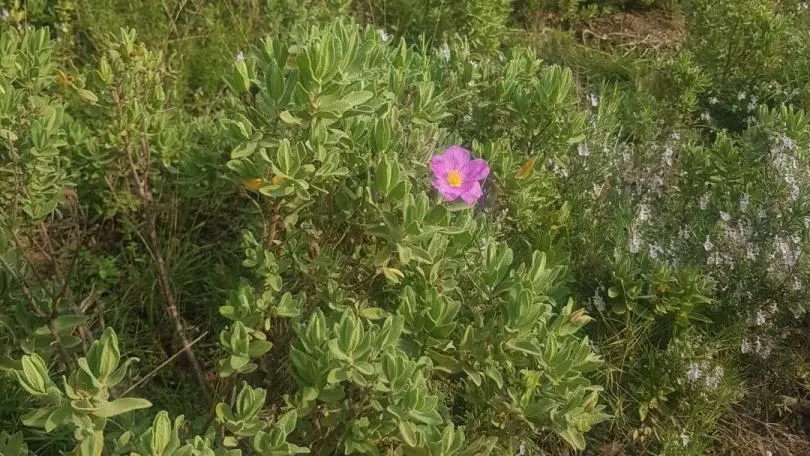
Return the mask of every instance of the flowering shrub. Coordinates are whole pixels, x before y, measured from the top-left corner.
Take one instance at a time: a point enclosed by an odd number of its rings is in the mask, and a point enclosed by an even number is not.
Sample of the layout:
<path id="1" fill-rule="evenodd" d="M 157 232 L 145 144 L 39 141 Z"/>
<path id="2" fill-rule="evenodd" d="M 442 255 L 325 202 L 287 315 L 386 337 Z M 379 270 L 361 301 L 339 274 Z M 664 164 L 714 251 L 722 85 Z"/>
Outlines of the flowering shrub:
<path id="1" fill-rule="evenodd" d="M 543 62 L 546 47 L 503 46 L 512 1 L 388 2 L 359 13 L 357 3 L 337 1 L 310 8 L 300 2 L 210 7 L 205 2 L 143 11 L 161 17 L 142 44 L 133 30 L 86 34 L 25 27 L 25 13 L 52 25 L 49 6 L 27 12 L 15 2 L 0 37 L 0 381 L 7 394 L 0 398 L 0 454 L 252 455 L 337 454 L 462 456 L 564 453 L 586 449 L 613 454 L 723 454 L 728 423 L 746 409 L 766 420 L 780 395 L 782 415 L 799 406 L 805 369 L 802 332 L 810 288 L 808 191 L 810 123 L 801 107 L 801 55 L 791 54 L 778 39 L 806 18 L 797 4 L 763 5 L 740 12 L 725 4 L 695 3 L 685 52 L 641 60 L 630 55 L 602 56 L 595 70 Z M 244 26 L 197 76 L 225 85 L 218 96 L 201 97 L 188 78 L 202 59 L 178 72 L 173 36 L 201 21 L 215 29 L 228 20 Z M 100 5 L 59 3 L 59 21 L 86 27 L 87 13 Z M 714 21 L 749 38 L 753 52 L 742 56 L 710 27 Z M 274 10 L 271 38 L 254 39 L 263 29 L 250 18 Z M 762 83 L 770 78 L 800 93 L 782 98 Z M 327 16 L 353 9 L 370 25 Z M 571 61 L 583 62 L 595 54 L 576 45 Z M 759 65 L 751 82 L 743 75 L 747 65 Z"/>
<path id="2" fill-rule="evenodd" d="M 250 446 L 259 454 L 403 452 L 409 454 L 485 454 L 517 447 L 549 431 L 577 449 L 585 446 L 584 432 L 607 417 L 598 403 L 599 388 L 585 376 L 601 364 L 579 329 L 591 319 L 563 298 L 563 269 L 534 248 L 515 251 L 498 234 L 498 218 L 481 210 L 490 187 L 487 176 L 513 167 L 510 156 L 473 143 L 474 160 L 468 150 L 455 146 L 441 122 L 449 116 L 447 109 L 464 88 L 446 87 L 419 68 L 445 59 L 386 43 L 374 29 L 359 30 L 352 23 L 336 22 L 329 26 L 297 30 L 292 47 L 269 39 L 238 59 L 225 79 L 232 93 L 215 134 L 223 134 L 232 151 L 219 170 L 240 186 L 253 221 L 243 226 L 244 274 L 219 311 L 229 322 L 219 334 L 221 358 L 215 370 L 236 391 L 236 376 L 245 378 L 234 402 L 220 401 L 199 435 L 188 434 L 181 419 L 158 413 L 150 427 L 107 435 L 106 419 L 151 406 L 150 402 L 113 391 L 126 377 L 126 368 L 116 369 L 120 348 L 111 328 L 93 343 L 103 314 L 85 314 L 78 297 L 85 287 L 69 269 L 56 278 L 54 296 L 43 295 L 42 308 L 27 295 L 47 291 L 30 287 L 24 258 L 4 261 L 25 316 L 45 325 L 36 333 L 44 342 L 22 344 L 29 353 L 7 367 L 44 404 L 23 422 L 50 430 L 64 426 L 75 431 L 77 454 L 97 455 L 105 448 L 140 454 L 232 454 Z M 216 187 L 192 160 L 192 132 L 210 133 L 169 108 L 173 98 L 162 56 L 137 44 L 132 33 L 125 32 L 110 45 L 94 70 L 72 76 L 71 124 L 49 143 L 11 123 L 5 142 L 26 152 L 38 150 L 36 141 L 66 150 L 59 158 L 72 177 L 53 192 L 53 202 L 22 206 L 27 217 L 7 227 L 12 236 L 26 223 L 41 221 L 42 230 L 58 230 L 66 222 L 82 223 L 83 217 L 126 222 L 121 233 L 136 233 L 153 258 L 159 291 L 182 354 L 208 395 L 207 364 L 191 346 L 179 298 L 171 286 L 160 232 L 163 213 L 158 202 L 179 183 L 194 184 L 196 191 L 177 189 L 176 198 L 190 202 Z M 263 414 L 268 390 L 249 384 L 256 373 L 277 371 L 285 363 L 294 383 L 273 419 Z M 20 60 L 41 54 L 41 78 L 52 77 L 45 32 L 3 35 L 6 42 L 26 44 L 14 55 Z M 47 364 L 36 354 L 44 344 L 58 349 L 64 369 L 74 369 L 74 356 L 84 351 L 88 347 L 63 391 L 51 384 Z M 9 185 L 36 185 L 36 178 L 11 167 L 8 175 L 23 177 Z M 88 232 L 76 227 L 73 242 L 82 243 Z M 63 219 L 60 210 L 72 204 L 74 218 Z M 21 240 L 9 248 L 22 254 L 29 246 Z M 65 191 L 73 193 L 74 202 L 60 199 Z M 171 180 L 157 177 L 167 172 L 176 174 Z M 52 258 L 54 268 L 62 266 L 60 258 Z M 15 198 L 8 205 L 30 204 Z M 520 81 L 506 82 L 523 91 Z M 63 256 L 75 255 L 66 244 Z M 467 439 L 462 427 L 474 431 Z"/>

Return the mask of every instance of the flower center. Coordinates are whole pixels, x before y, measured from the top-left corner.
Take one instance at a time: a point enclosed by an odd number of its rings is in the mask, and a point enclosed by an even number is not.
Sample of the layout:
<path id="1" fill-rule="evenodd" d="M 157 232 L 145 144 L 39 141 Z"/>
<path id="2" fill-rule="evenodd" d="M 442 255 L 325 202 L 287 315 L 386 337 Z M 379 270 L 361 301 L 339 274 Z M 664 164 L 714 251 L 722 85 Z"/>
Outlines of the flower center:
<path id="1" fill-rule="evenodd" d="M 447 181 L 450 186 L 456 188 L 460 187 L 463 183 L 463 179 L 461 174 L 458 170 L 454 169 L 449 171 L 446 178 Z"/>

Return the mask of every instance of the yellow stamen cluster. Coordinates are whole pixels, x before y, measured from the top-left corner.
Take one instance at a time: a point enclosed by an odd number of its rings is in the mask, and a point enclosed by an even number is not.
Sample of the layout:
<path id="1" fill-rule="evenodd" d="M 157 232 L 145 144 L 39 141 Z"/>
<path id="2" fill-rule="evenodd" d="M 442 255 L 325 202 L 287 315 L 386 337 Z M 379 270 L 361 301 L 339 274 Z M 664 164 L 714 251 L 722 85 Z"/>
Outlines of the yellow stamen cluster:
<path id="1" fill-rule="evenodd" d="M 458 188 L 463 184 L 463 178 L 460 172 L 456 169 L 449 171 L 446 178 L 448 183 L 451 187 Z"/>

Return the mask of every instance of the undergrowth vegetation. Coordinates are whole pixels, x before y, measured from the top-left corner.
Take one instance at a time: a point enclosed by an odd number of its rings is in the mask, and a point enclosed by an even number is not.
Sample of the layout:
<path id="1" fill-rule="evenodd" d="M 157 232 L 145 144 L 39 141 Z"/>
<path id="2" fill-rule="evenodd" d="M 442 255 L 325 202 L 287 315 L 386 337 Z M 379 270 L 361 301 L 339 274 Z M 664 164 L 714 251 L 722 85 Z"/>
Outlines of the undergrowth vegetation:
<path id="1" fill-rule="evenodd" d="M 598 454 L 602 455 L 805 454 L 810 370 L 807 309 L 810 296 L 810 121 L 810 11 L 806 3 L 762 0 L 625 1 L 220 1 L 0 0 L 0 455 L 41 454 L 179 456 L 334 454 L 441 456 Z M 651 15 L 685 15 L 683 40 L 665 48 L 583 45 L 577 24 L 617 11 L 640 9 Z"/>

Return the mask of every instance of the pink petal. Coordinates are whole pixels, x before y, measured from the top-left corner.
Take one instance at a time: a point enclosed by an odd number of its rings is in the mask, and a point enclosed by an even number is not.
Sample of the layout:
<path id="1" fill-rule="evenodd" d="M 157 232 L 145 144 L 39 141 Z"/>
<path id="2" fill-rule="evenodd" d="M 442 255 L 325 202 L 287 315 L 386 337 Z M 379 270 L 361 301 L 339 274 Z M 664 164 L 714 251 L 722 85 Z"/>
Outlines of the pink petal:
<path id="1" fill-rule="evenodd" d="M 467 163 L 461 171 L 465 181 L 473 180 L 478 181 L 485 179 L 488 175 L 490 170 L 488 163 L 482 159 L 476 159 Z"/>
<path id="2" fill-rule="evenodd" d="M 442 178 L 452 169 L 448 164 L 448 161 L 445 156 L 441 155 L 436 155 L 431 158 L 430 163 L 430 168 L 434 175 L 437 179 Z"/>
<path id="3" fill-rule="evenodd" d="M 460 196 L 463 191 L 462 187 L 453 187 L 448 184 L 443 178 L 438 178 L 433 181 L 433 186 L 443 197 L 447 201 L 452 201 L 456 199 Z"/>
<path id="4" fill-rule="evenodd" d="M 483 194 L 482 189 L 478 181 L 474 181 L 474 184 L 470 186 L 468 190 L 464 192 L 460 195 L 464 202 L 470 205 L 474 204 Z"/>
<path id="5" fill-rule="evenodd" d="M 450 146 L 445 151 L 444 157 L 449 169 L 454 169 L 461 170 L 470 160 L 470 151 L 460 146 Z"/>

